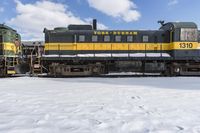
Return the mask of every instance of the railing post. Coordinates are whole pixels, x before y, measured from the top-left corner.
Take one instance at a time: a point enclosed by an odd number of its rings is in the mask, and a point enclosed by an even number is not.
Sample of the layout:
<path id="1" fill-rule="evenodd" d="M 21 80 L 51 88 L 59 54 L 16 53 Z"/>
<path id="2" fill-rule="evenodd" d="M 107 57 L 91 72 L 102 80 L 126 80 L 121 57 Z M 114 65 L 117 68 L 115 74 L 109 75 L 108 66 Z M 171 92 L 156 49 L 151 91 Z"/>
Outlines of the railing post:
<path id="1" fill-rule="evenodd" d="M 112 49 L 113 45 L 111 42 L 111 57 L 113 57 L 113 47 Z"/>
<path id="2" fill-rule="evenodd" d="M 95 43 L 93 43 L 93 52 L 95 58 Z"/>
<path id="3" fill-rule="evenodd" d="M 60 59 L 60 51 L 61 53 L 60 48 L 60 44 L 58 44 L 59 56 Z"/>
<path id="4" fill-rule="evenodd" d="M 128 44 L 128 56 L 130 59 L 130 44 Z"/>
<path id="5" fill-rule="evenodd" d="M 146 48 L 146 42 L 145 45 L 145 59 L 147 57 Z"/>
<path id="6" fill-rule="evenodd" d="M 161 56 L 162 58 L 162 54 L 163 50 L 162 51 L 163 47 L 162 49 L 162 42 L 161 45 Z"/>

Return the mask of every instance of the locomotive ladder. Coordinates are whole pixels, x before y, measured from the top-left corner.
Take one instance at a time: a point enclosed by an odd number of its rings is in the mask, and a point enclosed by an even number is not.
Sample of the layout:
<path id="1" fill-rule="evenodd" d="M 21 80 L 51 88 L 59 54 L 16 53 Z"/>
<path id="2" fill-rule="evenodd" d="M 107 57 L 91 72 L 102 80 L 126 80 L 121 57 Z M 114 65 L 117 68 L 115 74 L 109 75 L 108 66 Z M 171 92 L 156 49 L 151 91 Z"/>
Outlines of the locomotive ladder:
<path id="1" fill-rule="evenodd" d="M 32 74 L 35 74 L 33 75 L 37 74 L 41 74 L 42 72 L 41 62 L 40 57 L 36 57 L 35 61 L 33 63 L 32 70 Z"/>
<path id="2" fill-rule="evenodd" d="M 34 46 L 34 49 L 33 51 L 32 49 L 30 60 L 30 74 L 33 75 L 41 74 L 42 72 L 41 57 L 38 52 L 37 50 L 35 55 L 34 53 L 33 55 L 34 50 L 36 50 L 36 47 L 38 46 Z"/>

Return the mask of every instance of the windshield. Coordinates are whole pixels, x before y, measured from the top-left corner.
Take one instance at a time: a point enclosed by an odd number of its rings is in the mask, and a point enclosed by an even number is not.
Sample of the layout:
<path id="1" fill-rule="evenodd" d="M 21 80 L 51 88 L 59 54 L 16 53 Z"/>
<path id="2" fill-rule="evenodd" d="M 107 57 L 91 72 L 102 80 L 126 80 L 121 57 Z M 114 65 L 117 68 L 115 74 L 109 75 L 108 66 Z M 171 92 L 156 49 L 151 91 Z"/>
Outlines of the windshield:
<path id="1" fill-rule="evenodd" d="M 2 43 L 3 39 L 1 34 L 0 37 L 0 43 Z"/>
<path id="2" fill-rule="evenodd" d="M 191 28 L 182 28 L 181 31 L 181 38 L 180 36 L 181 41 L 197 41 L 198 33 L 197 29 Z"/>
<path id="3" fill-rule="evenodd" d="M 198 31 L 198 42 L 200 42 L 200 31 Z"/>

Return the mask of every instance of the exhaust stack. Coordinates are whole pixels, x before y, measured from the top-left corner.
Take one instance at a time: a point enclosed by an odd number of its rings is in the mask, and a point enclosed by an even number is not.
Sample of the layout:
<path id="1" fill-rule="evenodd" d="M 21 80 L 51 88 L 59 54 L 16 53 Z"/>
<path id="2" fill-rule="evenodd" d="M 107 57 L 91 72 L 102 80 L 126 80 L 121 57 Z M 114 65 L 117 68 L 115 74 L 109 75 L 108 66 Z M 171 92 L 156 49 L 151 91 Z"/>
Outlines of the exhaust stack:
<path id="1" fill-rule="evenodd" d="M 97 20 L 95 19 L 93 19 L 93 30 L 97 30 Z"/>

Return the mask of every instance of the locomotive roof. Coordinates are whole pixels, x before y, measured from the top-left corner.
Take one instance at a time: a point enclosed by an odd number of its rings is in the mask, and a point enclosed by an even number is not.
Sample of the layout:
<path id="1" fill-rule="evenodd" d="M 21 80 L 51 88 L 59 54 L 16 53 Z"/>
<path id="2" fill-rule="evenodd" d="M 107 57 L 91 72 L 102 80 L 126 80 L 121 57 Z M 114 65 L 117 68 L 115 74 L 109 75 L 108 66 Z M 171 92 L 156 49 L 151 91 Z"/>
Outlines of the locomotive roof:
<path id="1" fill-rule="evenodd" d="M 183 28 L 197 28 L 197 25 L 193 22 L 167 22 L 169 23 L 165 23 L 163 26 L 162 25 L 160 29 L 169 29 L 174 28 L 172 29 Z"/>
<path id="2" fill-rule="evenodd" d="M 174 28 L 182 28 L 180 27 L 189 28 L 197 28 L 197 25 L 193 22 L 170 22 L 173 24 Z"/>
<path id="3" fill-rule="evenodd" d="M 4 29 L 11 30 L 15 32 L 17 31 L 8 26 L 4 24 L 0 24 L 0 29 Z"/>
<path id="4" fill-rule="evenodd" d="M 44 30 L 44 34 L 46 32 L 54 33 L 65 32 L 69 31 L 67 32 L 85 32 L 102 31 L 109 31 L 107 32 L 112 31 L 125 31 L 123 32 L 129 31 L 144 32 L 142 31 L 148 32 L 146 31 L 151 32 L 155 32 L 159 30 L 93 30 L 91 25 L 70 25 L 67 27 L 59 27 L 52 29 L 54 30 L 49 30 L 45 28 Z M 169 30 L 181 28 L 198 28 L 196 24 L 193 22 L 169 22 L 164 24 L 163 24 L 160 29 L 165 30 Z"/>

